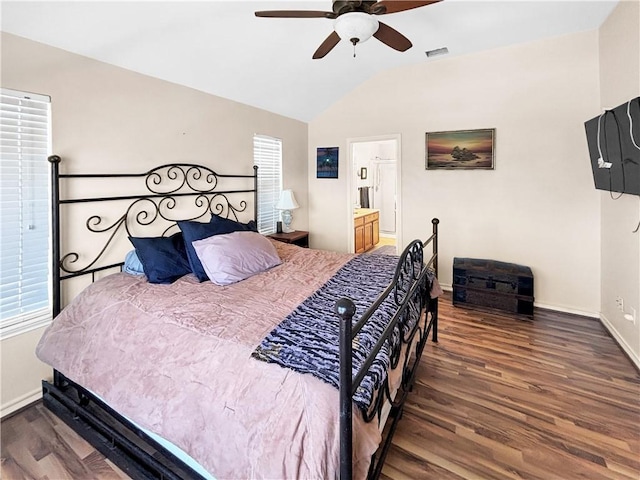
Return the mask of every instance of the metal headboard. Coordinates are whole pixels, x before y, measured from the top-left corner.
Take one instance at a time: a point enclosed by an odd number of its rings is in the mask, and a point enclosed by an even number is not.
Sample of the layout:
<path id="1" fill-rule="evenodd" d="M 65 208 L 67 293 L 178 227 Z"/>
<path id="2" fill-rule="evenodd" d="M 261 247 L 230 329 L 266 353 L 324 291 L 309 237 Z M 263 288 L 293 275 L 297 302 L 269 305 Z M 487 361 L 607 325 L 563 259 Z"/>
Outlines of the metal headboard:
<path id="1" fill-rule="evenodd" d="M 68 279 L 91 274 L 94 281 L 96 272 L 122 267 L 123 262 L 101 265 L 100 261 L 119 234 L 131 236 L 131 225 L 149 226 L 160 220 L 169 224 L 161 234 L 166 235 L 181 220 L 196 220 L 211 214 L 239 220 L 238 213 L 245 212 L 249 203 L 244 199 L 231 203 L 229 196 L 237 194 L 253 194 L 254 208 L 253 219 L 257 221 L 258 213 L 258 166 L 253 166 L 253 175 L 222 175 L 205 166 L 185 163 L 175 163 L 162 165 L 142 173 L 102 174 L 60 174 L 59 169 L 61 157 L 54 155 L 47 157 L 51 165 L 52 272 L 53 286 L 52 308 L 54 317 L 61 311 L 61 281 Z M 102 234 L 103 242 L 97 254 L 81 267 L 75 265 L 81 258 L 77 252 L 61 252 L 61 205 L 102 202 L 130 201 L 119 217 L 108 224 L 101 215 L 92 215 L 86 219 L 85 226 L 88 232 Z M 64 179 L 104 179 L 144 178 L 144 187 L 141 194 L 61 199 L 61 184 Z M 197 214 L 186 218 L 176 218 L 170 214 L 175 210 L 179 199 L 193 199 L 193 208 Z M 217 190 L 220 179 L 253 179 L 253 188 L 225 189 Z"/>

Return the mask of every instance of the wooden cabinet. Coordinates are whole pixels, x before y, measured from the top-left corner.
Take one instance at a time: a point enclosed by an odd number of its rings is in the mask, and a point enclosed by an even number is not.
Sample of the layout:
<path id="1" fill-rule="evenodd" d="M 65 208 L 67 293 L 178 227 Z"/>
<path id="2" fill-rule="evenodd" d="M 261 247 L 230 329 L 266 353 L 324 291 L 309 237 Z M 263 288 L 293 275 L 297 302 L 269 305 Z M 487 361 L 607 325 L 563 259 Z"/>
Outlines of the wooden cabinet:
<path id="1" fill-rule="evenodd" d="M 369 222 L 364 224 L 364 241 L 365 251 L 368 250 L 373 247 L 373 226 L 372 222 Z"/>
<path id="2" fill-rule="evenodd" d="M 355 238 L 355 253 L 361 253 L 365 251 L 365 243 L 364 216 L 360 217 L 354 218 Z"/>
<path id="3" fill-rule="evenodd" d="M 361 253 L 367 251 L 379 242 L 379 212 L 371 209 L 359 209 L 356 213 L 354 219 L 354 229 L 355 251 L 357 253 Z"/>
<path id="4" fill-rule="evenodd" d="M 379 243 L 380 239 L 379 238 L 379 217 L 375 217 L 377 218 L 372 222 L 372 232 L 373 240 L 372 242 L 373 246 L 374 246 Z"/>

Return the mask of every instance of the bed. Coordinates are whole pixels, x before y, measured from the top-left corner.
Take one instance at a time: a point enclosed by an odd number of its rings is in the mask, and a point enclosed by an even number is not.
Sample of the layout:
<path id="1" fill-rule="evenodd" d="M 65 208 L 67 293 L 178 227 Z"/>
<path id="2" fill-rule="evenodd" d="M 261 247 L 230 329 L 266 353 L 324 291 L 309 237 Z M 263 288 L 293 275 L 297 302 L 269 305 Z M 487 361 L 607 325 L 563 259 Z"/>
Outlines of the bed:
<path id="1" fill-rule="evenodd" d="M 53 381 L 43 381 L 43 403 L 133 478 L 378 478 L 428 337 L 437 342 L 437 219 L 433 219 L 430 238 L 411 242 L 399 256 L 347 254 L 308 249 L 271 240 L 256 233 L 258 178 L 257 168 L 249 175 L 220 175 L 203 165 L 168 164 L 137 174 L 60 174 L 60 157 L 52 156 L 53 308 L 54 320 L 38 345 L 37 356 L 54 368 Z M 82 219 L 89 234 L 105 240 L 81 241 L 93 256 L 61 247 L 70 236 L 61 226 L 65 208 L 75 205 L 84 208 L 99 206 L 109 214 L 88 214 Z M 171 250 L 164 256 L 188 269 L 168 279 L 151 270 L 146 244 L 173 245 L 179 239 L 186 247 L 187 268 L 181 254 Z M 92 180 L 142 183 L 142 191 L 114 194 L 73 197 L 73 183 Z M 145 267 L 143 275 L 131 274 L 121 257 L 109 262 L 110 250 L 116 250 L 129 237 Z M 91 283 L 62 309 L 63 283 L 87 277 Z"/>

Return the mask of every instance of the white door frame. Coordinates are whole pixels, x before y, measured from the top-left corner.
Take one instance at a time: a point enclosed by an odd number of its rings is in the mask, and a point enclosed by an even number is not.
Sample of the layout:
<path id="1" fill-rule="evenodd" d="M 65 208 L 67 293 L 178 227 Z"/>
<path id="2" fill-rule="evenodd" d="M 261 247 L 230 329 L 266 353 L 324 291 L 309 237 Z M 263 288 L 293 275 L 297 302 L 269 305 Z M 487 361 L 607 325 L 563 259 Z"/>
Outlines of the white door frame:
<path id="1" fill-rule="evenodd" d="M 401 172 L 401 134 L 390 134 L 370 137 L 356 137 L 347 139 L 347 144 L 348 158 L 347 167 L 348 193 L 347 198 L 348 226 L 348 252 L 355 253 L 355 243 L 353 206 L 357 200 L 355 192 L 356 188 L 354 178 L 355 174 L 353 166 L 353 145 L 357 143 L 367 143 L 392 140 L 396 141 L 396 229 L 396 244 L 398 249 L 403 248 L 401 221 L 402 217 Z"/>

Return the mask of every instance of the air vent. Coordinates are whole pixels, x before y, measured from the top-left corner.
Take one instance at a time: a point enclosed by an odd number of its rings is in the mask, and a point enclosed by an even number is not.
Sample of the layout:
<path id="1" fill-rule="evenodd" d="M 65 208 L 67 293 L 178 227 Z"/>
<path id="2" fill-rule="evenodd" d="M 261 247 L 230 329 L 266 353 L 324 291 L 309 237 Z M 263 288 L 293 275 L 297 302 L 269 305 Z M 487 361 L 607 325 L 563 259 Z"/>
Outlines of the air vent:
<path id="1" fill-rule="evenodd" d="M 430 50 L 425 52 L 427 56 L 428 57 L 432 57 L 446 54 L 449 52 L 447 47 L 443 47 L 438 49 Z"/>

